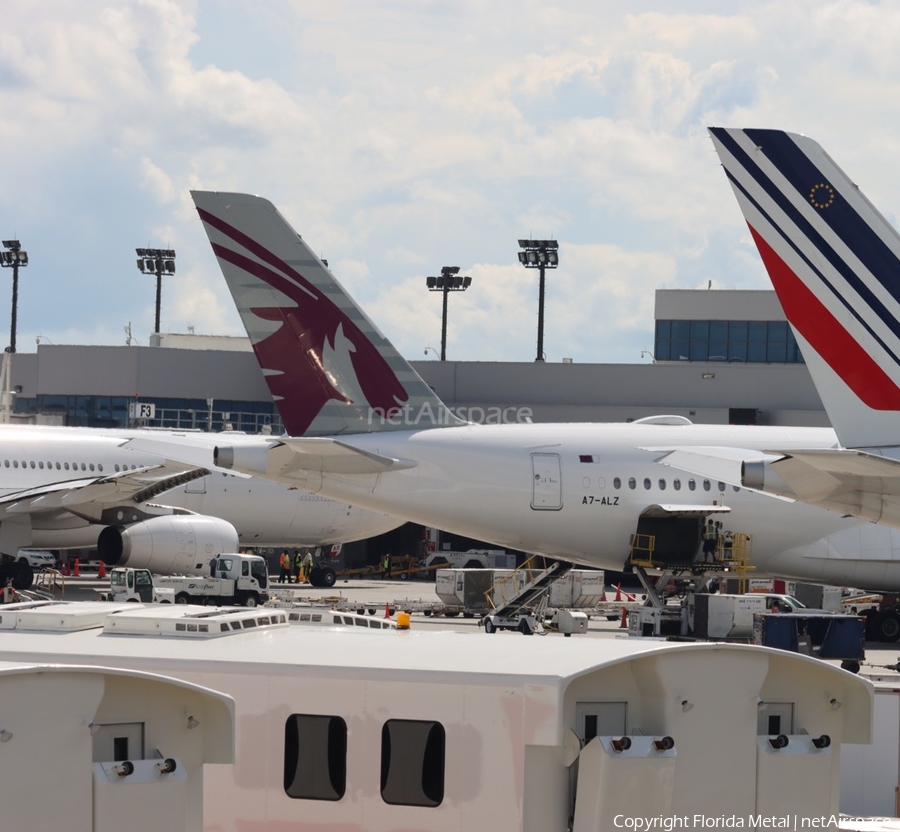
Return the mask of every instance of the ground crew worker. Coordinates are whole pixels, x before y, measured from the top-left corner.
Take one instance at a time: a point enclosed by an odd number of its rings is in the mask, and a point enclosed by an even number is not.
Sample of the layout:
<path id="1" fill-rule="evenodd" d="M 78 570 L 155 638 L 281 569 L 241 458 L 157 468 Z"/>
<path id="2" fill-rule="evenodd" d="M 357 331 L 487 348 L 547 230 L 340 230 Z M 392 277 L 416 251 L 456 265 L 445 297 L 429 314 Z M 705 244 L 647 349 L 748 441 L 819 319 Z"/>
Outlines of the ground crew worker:
<path id="1" fill-rule="evenodd" d="M 718 534 L 713 520 L 710 518 L 703 532 L 703 550 L 704 562 L 715 562 L 715 554 Z"/>
<path id="2" fill-rule="evenodd" d="M 382 571 L 382 579 L 389 579 L 391 576 L 391 558 L 390 553 L 386 553 L 383 558 Z"/>
<path id="3" fill-rule="evenodd" d="M 286 548 L 282 553 L 279 560 L 280 570 L 278 581 L 278 583 L 291 583 L 291 558 Z"/>
<path id="4" fill-rule="evenodd" d="M 308 549 L 303 549 L 302 567 L 304 574 L 304 582 L 310 582 L 310 576 L 314 564 L 312 555 Z"/>
<path id="5" fill-rule="evenodd" d="M 303 569 L 303 553 L 298 551 L 299 552 L 295 552 L 294 561 L 294 577 L 296 583 L 301 583 L 301 577 Z"/>

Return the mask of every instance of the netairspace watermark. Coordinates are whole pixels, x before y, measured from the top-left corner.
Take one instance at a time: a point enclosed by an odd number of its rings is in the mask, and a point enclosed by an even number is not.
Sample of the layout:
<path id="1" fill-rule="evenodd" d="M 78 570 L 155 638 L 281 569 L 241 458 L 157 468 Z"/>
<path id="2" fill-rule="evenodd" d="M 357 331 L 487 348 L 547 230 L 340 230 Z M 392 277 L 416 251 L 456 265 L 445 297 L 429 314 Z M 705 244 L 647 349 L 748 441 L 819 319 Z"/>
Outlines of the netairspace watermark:
<path id="1" fill-rule="evenodd" d="M 436 426 L 445 426 L 457 424 L 457 419 L 467 422 L 482 424 L 532 424 L 533 410 L 528 407 L 500 407 L 496 406 L 484 407 L 477 406 L 449 408 L 432 406 L 428 401 L 418 406 L 409 405 L 393 408 L 369 408 L 368 425 L 388 425 L 400 427 L 421 428 Z"/>
<path id="2" fill-rule="evenodd" d="M 816 829 L 839 829 L 839 821 L 886 821 L 888 818 L 851 818 L 835 815 L 828 816 L 806 817 L 798 815 L 704 815 L 700 814 L 645 817 L 629 816 L 621 814 L 615 816 L 613 820 L 615 829 L 633 830 L 633 832 L 671 832 L 678 829 L 779 829 L 793 830 Z"/>

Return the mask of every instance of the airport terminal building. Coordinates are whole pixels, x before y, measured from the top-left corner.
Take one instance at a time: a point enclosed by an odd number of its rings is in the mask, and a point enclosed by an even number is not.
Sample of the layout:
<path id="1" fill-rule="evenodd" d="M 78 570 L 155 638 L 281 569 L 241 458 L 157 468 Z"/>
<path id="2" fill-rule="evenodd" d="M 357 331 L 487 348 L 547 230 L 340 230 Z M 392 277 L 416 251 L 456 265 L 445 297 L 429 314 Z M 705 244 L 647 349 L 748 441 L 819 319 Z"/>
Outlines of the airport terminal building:
<path id="1" fill-rule="evenodd" d="M 661 290 L 656 293 L 655 340 L 652 361 L 632 364 L 581 364 L 572 362 L 412 361 L 412 365 L 445 402 L 471 422 L 530 420 L 541 422 L 629 421 L 662 413 L 682 415 L 698 423 L 826 426 L 828 422 L 774 292 Z M 135 425 L 190 430 L 233 430 L 280 433 L 282 425 L 247 339 L 165 334 L 154 337 L 154 346 L 76 346 L 38 345 L 37 352 L 12 355 L 12 383 L 15 420 L 76 426 L 119 427 Z"/>

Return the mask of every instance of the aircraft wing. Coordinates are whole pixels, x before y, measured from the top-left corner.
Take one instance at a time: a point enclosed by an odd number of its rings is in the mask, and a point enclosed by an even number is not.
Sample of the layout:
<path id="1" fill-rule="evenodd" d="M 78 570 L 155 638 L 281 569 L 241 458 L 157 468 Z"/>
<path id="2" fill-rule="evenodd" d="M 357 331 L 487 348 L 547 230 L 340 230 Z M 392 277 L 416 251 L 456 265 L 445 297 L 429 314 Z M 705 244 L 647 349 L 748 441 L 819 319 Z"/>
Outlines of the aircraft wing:
<path id="1" fill-rule="evenodd" d="M 209 470 L 167 460 L 158 465 L 143 467 L 110 475 L 70 480 L 6 494 L 0 500 L 0 513 L 12 515 L 49 515 L 66 513 L 98 521 L 104 509 L 116 506 L 148 502 L 164 492 L 209 474 Z"/>
<path id="2" fill-rule="evenodd" d="M 900 528 L 900 461 L 867 451 L 835 448 L 758 450 L 731 448 L 686 448 L 646 449 L 663 452 L 658 463 L 702 476 L 786 499 L 797 501 Z"/>
<path id="3" fill-rule="evenodd" d="M 661 454 L 656 461 L 660 464 L 687 472 L 714 481 L 720 481 L 732 486 L 751 487 L 743 482 L 743 474 L 746 466 L 759 463 L 772 464 L 782 459 L 784 455 L 779 452 L 764 452 L 759 450 L 730 447 L 718 447 L 688 446 L 672 448 L 649 447 L 641 449 Z"/>

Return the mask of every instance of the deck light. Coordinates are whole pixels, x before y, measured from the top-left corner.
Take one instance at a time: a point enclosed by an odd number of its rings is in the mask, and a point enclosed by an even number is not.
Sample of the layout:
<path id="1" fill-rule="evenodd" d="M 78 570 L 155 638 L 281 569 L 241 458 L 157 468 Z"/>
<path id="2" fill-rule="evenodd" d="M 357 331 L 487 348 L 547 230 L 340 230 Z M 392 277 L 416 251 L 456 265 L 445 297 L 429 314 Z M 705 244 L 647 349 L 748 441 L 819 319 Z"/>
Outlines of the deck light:
<path id="1" fill-rule="evenodd" d="M 816 749 L 824 749 L 829 747 L 831 743 L 831 739 L 829 735 L 824 734 L 820 736 L 812 739 L 812 743 Z"/>
<path id="2" fill-rule="evenodd" d="M 786 747 L 789 743 L 789 738 L 783 734 L 779 734 L 778 736 L 769 738 L 768 742 L 773 749 L 778 750 Z"/>
<path id="3" fill-rule="evenodd" d="M 674 739 L 670 736 L 665 736 L 657 740 L 653 740 L 653 744 L 656 750 L 660 752 L 671 750 L 675 745 Z"/>
<path id="4" fill-rule="evenodd" d="M 632 742 L 630 738 L 626 736 L 624 736 L 618 739 L 612 739 L 611 744 L 614 751 L 618 753 L 630 749 Z"/>

